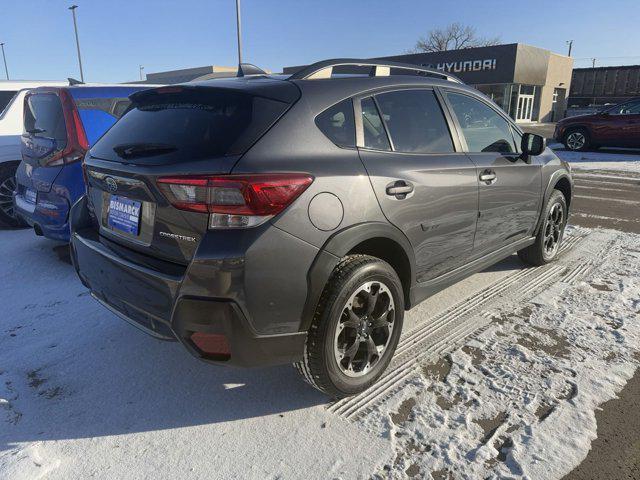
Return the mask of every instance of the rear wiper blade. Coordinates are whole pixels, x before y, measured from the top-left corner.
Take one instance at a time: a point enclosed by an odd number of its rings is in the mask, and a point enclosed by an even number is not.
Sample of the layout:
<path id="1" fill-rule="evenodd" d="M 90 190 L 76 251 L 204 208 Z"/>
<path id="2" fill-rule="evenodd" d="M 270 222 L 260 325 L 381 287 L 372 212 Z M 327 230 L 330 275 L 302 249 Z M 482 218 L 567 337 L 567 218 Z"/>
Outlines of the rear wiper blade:
<path id="1" fill-rule="evenodd" d="M 124 159 L 169 153 L 178 150 L 176 146 L 168 144 L 156 143 L 131 143 L 129 144 L 122 144 L 114 146 L 113 149 L 119 157 Z"/>
<path id="2" fill-rule="evenodd" d="M 36 134 L 45 132 L 46 130 L 38 128 L 34 128 L 30 129 L 26 129 L 26 132 L 30 134 Z"/>

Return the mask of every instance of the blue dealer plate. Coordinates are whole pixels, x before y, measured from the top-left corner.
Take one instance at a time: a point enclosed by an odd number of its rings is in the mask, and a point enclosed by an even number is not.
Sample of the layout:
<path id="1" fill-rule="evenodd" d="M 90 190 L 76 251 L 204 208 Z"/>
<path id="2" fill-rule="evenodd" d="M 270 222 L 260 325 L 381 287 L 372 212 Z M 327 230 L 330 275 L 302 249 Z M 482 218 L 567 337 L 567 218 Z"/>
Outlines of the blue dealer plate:
<path id="1" fill-rule="evenodd" d="M 116 195 L 112 195 L 109 200 L 108 219 L 108 225 L 112 228 L 131 235 L 137 236 L 139 233 L 140 216 L 142 203 L 139 201 L 132 200 Z"/>
<path id="2" fill-rule="evenodd" d="M 26 201 L 30 203 L 35 204 L 37 203 L 37 193 L 34 189 L 27 188 L 24 196 Z"/>

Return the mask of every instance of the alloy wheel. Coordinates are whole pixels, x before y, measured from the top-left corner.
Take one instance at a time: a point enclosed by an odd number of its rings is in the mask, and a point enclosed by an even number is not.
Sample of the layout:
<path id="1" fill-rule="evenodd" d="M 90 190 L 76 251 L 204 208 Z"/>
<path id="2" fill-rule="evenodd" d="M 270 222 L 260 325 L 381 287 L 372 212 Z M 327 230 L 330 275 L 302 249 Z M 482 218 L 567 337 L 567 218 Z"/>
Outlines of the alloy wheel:
<path id="1" fill-rule="evenodd" d="M 544 239 L 543 243 L 546 256 L 551 258 L 556 252 L 561 240 L 564 227 L 564 210 L 562 204 L 558 203 L 555 203 L 550 210 L 547 217 L 544 234 Z"/>
<path id="2" fill-rule="evenodd" d="M 6 215 L 11 218 L 15 218 L 15 214 L 13 200 L 13 193 L 15 189 L 16 185 L 15 179 L 12 175 L 0 183 L 0 210 Z"/>
<path id="3" fill-rule="evenodd" d="M 566 143 L 568 147 L 572 150 L 579 150 L 584 147 L 586 142 L 586 138 L 584 134 L 580 132 L 571 132 L 567 137 Z"/>
<path id="4" fill-rule="evenodd" d="M 365 375 L 380 361 L 388 346 L 394 326 L 395 314 L 395 307 L 392 294 L 388 288 L 381 281 L 370 281 L 357 288 L 343 307 L 340 319 L 337 325 L 334 341 L 334 351 L 335 359 L 342 373 L 351 377 L 359 377 Z"/>

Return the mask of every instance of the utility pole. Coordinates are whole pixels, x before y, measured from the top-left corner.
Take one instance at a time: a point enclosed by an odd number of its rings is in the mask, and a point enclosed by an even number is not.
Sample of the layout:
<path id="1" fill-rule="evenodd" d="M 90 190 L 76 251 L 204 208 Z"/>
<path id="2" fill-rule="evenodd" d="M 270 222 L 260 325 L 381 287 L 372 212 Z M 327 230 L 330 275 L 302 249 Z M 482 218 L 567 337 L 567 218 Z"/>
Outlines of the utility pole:
<path id="1" fill-rule="evenodd" d="M 141 81 L 145 79 L 143 79 L 143 74 L 144 66 L 140 65 L 139 67 L 139 71 L 140 79 Z"/>
<path id="2" fill-rule="evenodd" d="M 236 5 L 237 27 L 237 37 L 238 59 L 239 66 L 242 62 L 242 54 L 241 49 L 242 51 L 241 36 L 241 21 L 240 4 L 240 0 L 236 0 Z"/>
<path id="3" fill-rule="evenodd" d="M 6 76 L 6 79 L 9 80 L 9 76 L 8 71 L 6 59 L 4 48 L 4 42 L 2 42 L 1 44 L 0 42 L 0 46 L 2 50 L 2 52 L 4 64 Z"/>
<path id="4" fill-rule="evenodd" d="M 83 69 L 82 64 L 81 57 L 79 40 L 77 26 L 75 10 L 79 6 L 73 5 L 67 8 L 72 11 L 73 20 L 75 35 L 77 50 L 78 60 L 80 72 L 81 81 L 84 83 Z"/>
<path id="5" fill-rule="evenodd" d="M 592 68 L 595 68 L 596 60 L 596 58 L 592 58 Z"/>
<path id="6" fill-rule="evenodd" d="M 568 55 L 570 58 L 572 51 L 572 47 L 574 40 L 570 40 L 565 43 L 568 45 Z"/>

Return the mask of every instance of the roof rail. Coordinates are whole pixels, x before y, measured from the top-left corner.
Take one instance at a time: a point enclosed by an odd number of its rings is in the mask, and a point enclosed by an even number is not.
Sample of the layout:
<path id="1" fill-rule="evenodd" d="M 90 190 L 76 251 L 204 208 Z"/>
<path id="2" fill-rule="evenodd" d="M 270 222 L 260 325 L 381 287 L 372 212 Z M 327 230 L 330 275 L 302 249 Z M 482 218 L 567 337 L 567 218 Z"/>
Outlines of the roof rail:
<path id="1" fill-rule="evenodd" d="M 288 79 L 295 80 L 330 78 L 334 67 L 346 67 L 350 66 L 359 67 L 372 67 L 369 76 L 389 76 L 392 69 L 409 71 L 413 71 L 427 76 L 431 76 L 458 83 L 463 83 L 461 80 L 454 76 L 439 70 L 418 65 L 388 61 L 383 61 L 341 58 L 343 59 L 330 59 L 314 63 L 305 67 L 291 75 Z"/>

